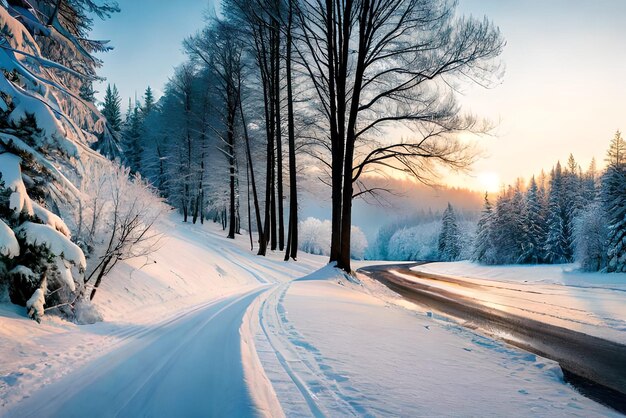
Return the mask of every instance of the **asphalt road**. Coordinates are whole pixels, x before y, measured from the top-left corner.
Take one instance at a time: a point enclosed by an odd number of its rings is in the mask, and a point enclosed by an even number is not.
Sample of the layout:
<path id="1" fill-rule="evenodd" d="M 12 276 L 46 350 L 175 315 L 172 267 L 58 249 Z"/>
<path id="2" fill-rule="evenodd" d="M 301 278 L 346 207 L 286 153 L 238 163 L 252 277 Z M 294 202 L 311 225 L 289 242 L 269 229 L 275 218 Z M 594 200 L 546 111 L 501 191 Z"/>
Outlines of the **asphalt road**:
<path id="1" fill-rule="evenodd" d="M 223 299 L 199 309 L 193 313 L 137 335 L 133 341 L 81 368 L 45 388 L 34 397 L 24 400 L 14 409 L 8 412 L 8 417 L 78 417 L 95 416 L 136 417 L 144 416 L 161 417 L 193 416 L 214 417 L 254 417 L 257 413 L 244 379 L 240 343 L 239 329 L 247 308 L 258 295 L 266 289 L 259 289 L 243 295 Z"/>
<path id="2" fill-rule="evenodd" d="M 493 335 L 509 334 L 511 338 L 505 340 L 510 344 L 558 362 L 561 366 L 567 379 L 584 394 L 617 410 L 626 414 L 626 346 L 621 344 L 506 312 L 481 304 L 479 300 L 425 284 L 424 281 L 445 281 L 454 286 L 462 286 L 473 287 L 475 292 L 480 292 L 480 286 L 457 279 L 414 272 L 410 268 L 421 263 L 414 264 L 399 264 L 365 267 L 359 270 L 409 300 L 433 310 L 458 319 L 466 326 Z M 392 270 L 421 279 L 419 283 L 394 275 Z"/>

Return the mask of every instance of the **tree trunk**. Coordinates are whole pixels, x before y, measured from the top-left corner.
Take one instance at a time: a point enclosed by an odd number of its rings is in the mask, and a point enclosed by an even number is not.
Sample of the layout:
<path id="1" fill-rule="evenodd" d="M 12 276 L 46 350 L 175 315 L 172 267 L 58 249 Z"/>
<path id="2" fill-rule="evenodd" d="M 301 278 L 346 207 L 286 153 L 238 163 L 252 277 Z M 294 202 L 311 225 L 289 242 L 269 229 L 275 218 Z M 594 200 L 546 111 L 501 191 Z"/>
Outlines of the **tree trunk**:
<path id="1" fill-rule="evenodd" d="M 332 189 L 331 193 L 332 207 L 331 223 L 332 227 L 331 232 L 330 262 L 338 261 L 341 250 L 340 246 L 341 240 L 341 206 L 342 202 L 341 187 L 342 171 L 344 156 L 344 138 L 340 133 L 340 124 L 337 116 L 341 116 L 337 106 L 341 105 L 341 101 L 337 91 L 338 87 L 336 84 L 339 78 L 335 67 L 338 65 L 335 58 L 338 54 L 336 40 L 334 4 L 332 0 L 326 0 L 326 35 L 328 63 L 328 72 L 330 119 L 331 159 L 331 179 Z"/>
<path id="2" fill-rule="evenodd" d="M 234 115 L 231 116 L 231 112 L 229 110 L 228 123 L 228 131 L 227 135 L 229 160 L 230 187 L 229 216 L 229 230 L 227 238 L 234 239 L 236 230 L 236 206 L 235 201 L 236 197 L 235 190 L 235 158 L 234 151 L 235 153 L 234 144 Z"/>
<path id="3" fill-rule="evenodd" d="M 93 300 L 95 296 L 96 292 L 102 281 L 104 274 L 105 271 L 111 260 L 111 256 L 107 256 L 107 258 L 101 266 L 96 280 L 94 284 L 94 286 L 90 294 L 90 300 Z"/>
<path id="4" fill-rule="evenodd" d="M 295 133 L 292 82 L 291 62 L 292 44 L 292 17 L 293 19 L 292 1 L 288 0 L 288 23 L 286 37 L 286 65 L 287 99 L 288 123 L 289 169 L 289 183 L 290 190 L 289 201 L 289 220 L 287 244 L 285 255 L 285 262 L 291 258 L 295 260 L 297 258 L 298 240 L 298 209 L 297 188 L 296 165 Z"/>
<path id="5" fill-rule="evenodd" d="M 283 190 L 283 172 L 282 149 L 281 109 L 280 90 L 280 30 L 278 21 L 274 20 L 274 27 L 275 39 L 274 46 L 275 70 L 273 74 L 274 78 L 275 121 L 276 147 L 276 159 L 277 169 L 276 173 L 277 189 L 278 227 L 278 247 L 280 251 L 284 251 L 284 216 L 283 199 L 284 195 Z"/>
<path id="6" fill-rule="evenodd" d="M 239 89 L 239 105 L 244 136 L 246 144 L 247 163 L 249 168 L 253 199 L 257 228 L 257 232 L 259 240 L 259 248 L 258 255 L 265 255 L 266 251 L 266 242 L 262 226 L 260 211 L 260 207 L 258 198 L 252 158 L 251 159 L 250 140 L 248 134 L 246 122 L 241 99 L 241 82 L 239 81 L 240 86 Z M 249 226 L 250 230 L 252 229 L 250 224 Z"/>
<path id="7" fill-rule="evenodd" d="M 252 227 L 251 213 L 250 192 L 250 171 L 249 162 L 246 158 L 246 176 L 247 194 L 246 192 L 247 198 L 247 213 L 248 229 L 251 248 L 252 252 L 254 248 L 253 244 Z"/>

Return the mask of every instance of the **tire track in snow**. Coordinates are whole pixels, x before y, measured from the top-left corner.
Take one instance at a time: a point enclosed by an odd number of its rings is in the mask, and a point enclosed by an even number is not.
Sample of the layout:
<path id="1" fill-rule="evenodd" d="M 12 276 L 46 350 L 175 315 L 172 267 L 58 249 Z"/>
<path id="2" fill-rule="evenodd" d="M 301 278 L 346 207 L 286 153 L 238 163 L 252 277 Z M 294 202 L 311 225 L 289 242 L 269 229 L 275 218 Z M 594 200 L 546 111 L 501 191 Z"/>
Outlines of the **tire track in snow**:
<path id="1" fill-rule="evenodd" d="M 256 412 L 243 377 L 239 329 L 244 314 L 250 303 L 267 289 L 257 289 L 250 292 L 213 303 L 180 321 L 172 321 L 141 336 L 134 342 L 106 355 L 49 386 L 8 413 L 8 417 L 49 416 L 85 416 L 85 411 L 95 411 L 106 416 L 255 416 Z"/>
<path id="2" fill-rule="evenodd" d="M 370 415 L 360 403 L 344 392 L 352 390 L 347 379 L 333 372 L 332 368 L 327 364 L 319 351 L 312 345 L 289 323 L 283 303 L 286 294 L 292 282 L 288 282 L 274 289 L 263 303 L 259 311 L 259 319 L 263 333 L 275 353 L 279 363 L 294 384 L 288 390 L 297 390 L 305 401 L 311 415 L 316 417 L 323 416 L 359 416 Z M 297 411 L 285 411 L 289 414 L 298 415 Z"/>

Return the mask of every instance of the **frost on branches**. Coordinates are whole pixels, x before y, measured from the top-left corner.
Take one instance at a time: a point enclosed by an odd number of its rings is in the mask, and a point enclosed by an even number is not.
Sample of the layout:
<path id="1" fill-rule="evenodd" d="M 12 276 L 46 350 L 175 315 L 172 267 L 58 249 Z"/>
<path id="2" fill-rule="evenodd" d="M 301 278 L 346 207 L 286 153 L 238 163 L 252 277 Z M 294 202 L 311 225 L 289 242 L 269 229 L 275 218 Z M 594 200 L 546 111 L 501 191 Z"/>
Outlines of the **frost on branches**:
<path id="1" fill-rule="evenodd" d="M 3 2 L 0 9 L 0 139 L 0 283 L 12 302 L 27 307 L 29 317 L 40 320 L 45 308 L 58 307 L 70 314 L 70 306 L 80 293 L 84 283 L 86 260 L 82 249 L 72 241 L 72 236 L 59 207 L 80 202 L 82 198 L 79 188 L 85 164 L 104 159 L 89 147 L 97 141 L 96 135 L 104 132 L 104 120 L 92 104 L 80 98 L 80 94 L 95 78 L 95 70 L 99 63 L 89 54 L 107 49 L 102 43 L 85 39 L 91 22 L 85 12 L 91 11 L 103 18 L 116 9 L 109 6 L 90 6 L 91 2 L 77 1 L 44 1 L 36 1 L 34 7 L 24 1 Z"/>

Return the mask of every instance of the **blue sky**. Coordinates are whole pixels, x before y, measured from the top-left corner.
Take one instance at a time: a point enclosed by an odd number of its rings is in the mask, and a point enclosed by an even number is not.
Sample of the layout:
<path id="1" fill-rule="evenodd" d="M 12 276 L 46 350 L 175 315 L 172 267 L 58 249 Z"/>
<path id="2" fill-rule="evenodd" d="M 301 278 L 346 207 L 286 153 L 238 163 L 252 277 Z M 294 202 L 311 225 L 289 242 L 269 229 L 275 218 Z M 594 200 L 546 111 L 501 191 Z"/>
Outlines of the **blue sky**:
<path id="1" fill-rule="evenodd" d="M 107 39 L 115 49 L 99 56 L 105 63 L 99 74 L 106 77 L 108 82 L 116 84 L 125 102 L 136 93 L 140 98 L 148 84 L 159 93 L 174 70 L 172 69 L 184 60 L 181 44 L 184 39 L 203 27 L 205 13 L 209 6 L 209 0 L 117 0 L 122 11 L 106 21 L 96 21 L 92 37 L 96 39 Z M 102 94 L 107 83 L 96 87 Z"/>
<path id="2" fill-rule="evenodd" d="M 486 15 L 498 25 L 507 41 L 503 59 L 507 69 L 502 83 L 495 89 L 467 88 L 462 99 L 469 110 L 498 122 L 494 137 L 481 141 L 486 157 L 476 164 L 473 177 L 452 175 L 448 182 L 480 189 L 486 187 L 494 188 L 501 182 L 513 182 L 517 176 L 528 177 L 544 168 L 549 170 L 556 160 L 565 161 L 572 151 L 585 169 L 593 155 L 601 162 L 608 144 L 616 129 L 626 130 L 626 84 L 623 80 L 626 73 L 626 24 L 626 0 L 459 0 L 459 11 L 476 16 Z M 209 0 L 120 0 L 122 12 L 106 22 L 97 22 L 93 37 L 110 40 L 115 50 L 101 56 L 105 63 L 100 73 L 118 86 L 123 97 L 141 96 L 147 84 L 160 92 L 175 66 L 182 62 L 181 41 L 203 27 L 205 13 L 209 6 Z"/>

